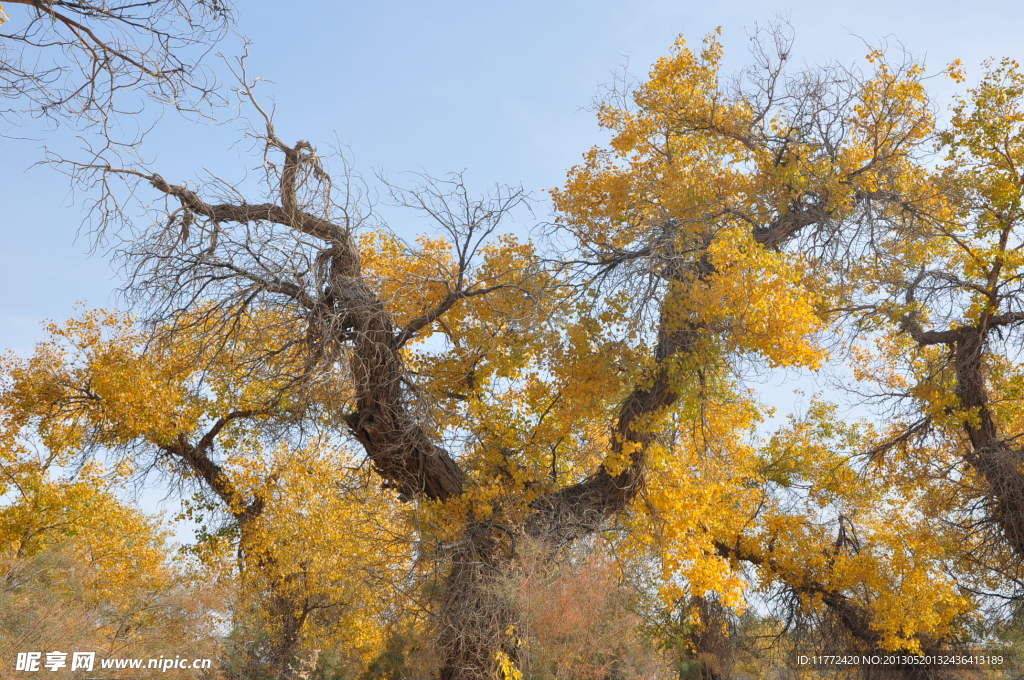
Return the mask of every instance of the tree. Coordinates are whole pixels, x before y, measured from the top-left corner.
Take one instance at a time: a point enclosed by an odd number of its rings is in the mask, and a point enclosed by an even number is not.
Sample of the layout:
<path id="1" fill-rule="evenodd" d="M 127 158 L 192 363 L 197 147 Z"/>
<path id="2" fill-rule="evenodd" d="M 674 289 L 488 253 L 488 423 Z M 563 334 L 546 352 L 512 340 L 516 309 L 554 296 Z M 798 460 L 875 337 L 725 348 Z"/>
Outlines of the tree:
<path id="1" fill-rule="evenodd" d="M 152 97 L 182 109 L 192 108 L 215 93 L 213 79 L 202 69 L 202 60 L 230 23 L 229 7 L 219 0 L 145 0 L 141 2 L 40 0 L 6 0 L 8 15 L 0 5 L 0 94 L 6 103 L 0 111 L 6 114 L 73 117 L 78 123 L 101 125 L 105 134 L 113 134 L 106 124 L 114 113 L 137 114 L 141 96 Z"/>
<path id="2" fill-rule="evenodd" d="M 172 347 L 151 341 L 129 316 L 95 310 L 62 325 L 50 324 L 48 338 L 29 359 L 7 361 L 0 407 L 10 450 L 19 450 L 19 442 L 37 441 L 51 462 L 66 464 L 104 449 L 114 454 L 119 477 L 158 472 L 172 475 L 190 502 L 188 514 L 202 526 L 197 544 L 191 549 L 207 578 L 238 584 L 234 621 L 251 635 L 244 649 L 243 677 L 293 677 L 317 644 L 342 644 L 353 659 L 375 655 L 394 595 L 410 565 L 410 541 L 389 493 L 367 486 L 351 455 L 323 436 L 307 438 L 301 446 L 289 439 L 289 420 L 303 417 L 277 398 L 278 384 L 259 378 L 270 365 L 235 373 L 237 365 L 192 364 L 196 343 L 204 342 L 200 325 L 190 341 L 179 332 Z M 125 579 L 137 570 L 140 578 L 149 571 L 139 556 L 122 558 L 139 537 L 129 528 L 94 538 L 114 556 Z M 52 488 L 46 507 L 67 512 L 78 504 L 75 494 L 96 484 L 97 476 L 86 469 L 72 487 Z M 35 524 L 51 525 L 36 501 L 10 520 L 12 527 L 31 536 Z M 235 356 L 257 352 L 270 339 L 263 328 L 251 326 L 244 339 L 236 334 Z M 325 424 L 327 416 L 306 414 L 305 427 Z M 295 358 L 282 353 L 276 360 L 277 370 Z M 101 600 L 111 591 L 96 586 L 91 595 Z"/>
<path id="3" fill-rule="evenodd" d="M 226 513 L 262 589 L 295 605 L 334 588 L 332 569 L 311 568 L 292 546 L 314 529 L 294 498 L 273 509 L 261 487 L 326 498 L 345 475 L 331 451 L 360 447 L 385 492 L 363 491 L 354 506 L 340 505 L 359 560 L 371 560 L 391 532 L 355 531 L 395 501 L 406 503 L 418 574 L 429 596 L 441 679 L 521 675 L 517 627 L 529 614 L 495 587 L 528 545 L 550 561 L 609 532 L 610 548 L 645 576 L 667 610 L 711 611 L 716 603 L 739 610 L 757 590 L 775 599 L 783 616 L 866 652 L 935 653 L 974 639 L 971 620 L 990 596 L 979 584 L 1012 589 L 1015 497 L 994 481 L 1015 479 L 1004 429 L 1016 422 L 1016 365 L 977 351 L 994 329 L 1015 327 L 1017 307 L 993 308 L 1017 282 L 1011 261 L 1015 200 L 1013 136 L 989 149 L 1020 87 L 1006 68 L 1007 90 L 986 83 L 961 108 L 945 140 L 954 162 L 936 171 L 929 154 L 936 127 L 920 64 L 871 52 L 867 71 L 836 66 L 792 72 L 789 37 L 781 30 L 753 42 L 754 66 L 730 82 L 719 71 L 724 48 L 714 34 L 696 51 L 680 40 L 634 92 L 611 92 L 598 117 L 613 140 L 588 152 L 553 195 L 557 218 L 549 245 L 499 234 L 503 219 L 525 200 L 520 189 L 499 188 L 489 197 L 473 199 L 461 177 L 425 180 L 418 188 L 389 187 L 394 201 L 425 216 L 433 231 L 410 244 L 374 220 L 360 182 L 345 164 L 335 171 L 309 141 L 285 142 L 240 62 L 241 92 L 259 120 L 264 193 L 252 199 L 230 183 L 177 184 L 150 168 L 100 158 L 67 165 L 76 180 L 97 193 L 96 228 L 125 236 L 131 291 L 148 312 L 145 329 L 124 330 L 129 346 L 104 346 L 88 325 L 73 331 L 84 366 L 56 379 L 25 378 L 9 393 L 25 419 L 38 418 L 44 442 L 80 450 L 91 444 L 156 455 L 179 479 L 198 480 Z M 908 421 L 843 422 L 835 408 L 819 401 L 772 433 L 748 380 L 762 370 L 817 370 L 827 360 L 847 360 L 923 410 Z M 923 293 L 933 280 L 983 295 L 954 329 L 928 330 Z M 969 561 L 979 509 L 963 506 L 977 487 L 1009 543 L 985 542 L 1003 572 Z M 50 376 L 62 357 L 47 348 L 22 374 Z M 963 269 L 949 275 L 905 274 L 944 257 Z M 131 200 L 146 193 L 154 227 L 136 227 Z M 977 403 L 983 381 L 996 381 L 1006 407 Z M 903 678 L 940 677 L 941 670 L 916 664 L 892 670 Z M 844 355 L 840 341 L 851 331 L 871 349 Z M 278 678 L 294 673 L 291 652 L 274 653 Z M 973 465 L 975 478 L 942 469 L 951 460 Z M 316 579 L 315 591 L 290 591 L 291 577 Z M 277 638 L 290 650 L 295 607 Z M 399 550 L 383 555 L 384 571 L 406 558 Z M 909 359 L 913 383 L 892 367 Z M 979 250 L 966 235 L 1003 245 Z M 336 535 L 319 549 L 350 544 Z M 695 646 L 715 636 L 689 633 Z"/>
<path id="4" fill-rule="evenodd" d="M 210 608 L 212 592 L 186 570 L 170 562 L 166 532 L 156 522 L 116 499 L 109 472 L 89 463 L 70 478 L 59 477 L 60 456 L 37 456 L 6 441 L 0 455 L 0 561 L 0 656 L 5 664 L 12 664 L 17 652 L 86 649 L 101 656 L 153 656 L 170 654 L 167 640 L 186 641 L 195 657 L 212 656 L 217 646 L 214 630 L 218 620 Z"/>
<path id="5" fill-rule="evenodd" d="M 862 273 L 859 320 L 862 326 L 883 337 L 864 369 L 873 379 L 891 386 L 890 401 L 917 424 L 905 422 L 904 431 L 919 440 L 927 437 L 966 487 L 956 500 L 966 523 L 984 516 L 999 539 L 1020 559 L 1024 554 L 1024 481 L 1020 467 L 1018 386 L 1020 368 L 1013 351 L 1024 316 L 1020 272 L 1021 178 L 1018 167 L 1024 156 L 1021 127 L 1024 117 L 1024 74 L 1017 63 L 1008 59 L 990 64 L 980 83 L 956 103 L 950 125 L 939 136 L 944 160 L 934 175 L 935 206 L 901 229 L 878 257 L 883 266 Z"/>
<path id="6" fill-rule="evenodd" d="M 759 353 L 774 365 L 815 364 L 820 358 L 822 333 L 849 290 L 848 272 L 866 267 L 873 253 L 864 248 L 935 205 L 921 158 L 933 127 L 920 65 L 891 65 L 877 51 L 868 56 L 875 72 L 866 77 L 844 68 L 785 77 L 789 42 L 777 34 L 774 54 L 755 44 L 758 67 L 739 80 L 722 85 L 718 71 L 722 46 L 711 36 L 698 54 L 680 44 L 672 56 L 662 59 L 632 98 L 618 97 L 600 110 L 600 120 L 615 133 L 610 148 L 591 151 L 555 197 L 566 227 L 583 247 L 583 262 L 606 291 L 624 291 L 633 304 L 628 317 L 658 319 L 665 330 L 667 313 L 684 317 L 691 343 L 686 368 L 703 393 L 680 399 L 679 421 L 667 445 L 648 439 L 647 456 L 633 458 L 633 473 L 619 477 L 621 489 L 644 480 L 648 506 L 658 523 L 654 530 L 635 532 L 655 544 L 668 571 L 682 574 L 695 595 L 712 588 L 736 600 L 725 565 L 714 566 L 714 557 L 753 565 L 767 582 L 781 582 L 806 609 L 827 608 L 846 631 L 869 649 L 918 648 L 948 639 L 967 606 L 955 583 L 942 576 L 951 543 L 910 526 L 904 509 L 922 495 L 928 482 L 920 477 L 898 489 L 873 486 L 861 460 L 874 448 L 898 445 L 879 432 L 836 429 L 834 412 L 811 414 L 817 430 L 794 439 L 783 433 L 762 449 L 743 442 L 743 432 L 757 424 L 762 409 L 741 391 L 736 355 Z M 673 394 L 667 378 L 662 394 Z"/>

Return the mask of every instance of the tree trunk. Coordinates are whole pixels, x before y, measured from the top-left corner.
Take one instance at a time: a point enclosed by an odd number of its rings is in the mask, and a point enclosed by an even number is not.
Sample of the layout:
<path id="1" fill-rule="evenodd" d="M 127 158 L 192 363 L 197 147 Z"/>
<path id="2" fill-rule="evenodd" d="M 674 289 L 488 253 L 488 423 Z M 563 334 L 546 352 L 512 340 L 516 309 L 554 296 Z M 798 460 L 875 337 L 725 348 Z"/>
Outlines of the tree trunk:
<path id="1" fill-rule="evenodd" d="M 964 429 L 971 443 L 971 453 L 965 458 L 988 485 L 989 515 L 1002 532 L 1008 545 L 1019 559 L 1024 559 L 1024 456 L 1020 450 L 1013 447 L 1002 437 L 992 412 L 983 374 L 983 353 L 986 336 L 982 329 L 970 329 L 961 333 L 955 344 L 954 352 L 955 370 L 957 380 L 956 394 L 961 407 L 971 412 L 964 422 Z"/>
<path id="2" fill-rule="evenodd" d="M 443 680 L 494 680 L 498 675 L 498 654 L 503 651 L 515 660 L 515 650 L 507 631 L 515 622 L 514 612 L 507 599 L 500 590 L 498 580 L 510 558 L 510 552 L 495 535 L 496 529 L 472 525 L 467 531 L 465 542 L 452 558 L 449 572 L 445 580 L 438 618 L 437 646 L 441 661 L 439 677 Z"/>

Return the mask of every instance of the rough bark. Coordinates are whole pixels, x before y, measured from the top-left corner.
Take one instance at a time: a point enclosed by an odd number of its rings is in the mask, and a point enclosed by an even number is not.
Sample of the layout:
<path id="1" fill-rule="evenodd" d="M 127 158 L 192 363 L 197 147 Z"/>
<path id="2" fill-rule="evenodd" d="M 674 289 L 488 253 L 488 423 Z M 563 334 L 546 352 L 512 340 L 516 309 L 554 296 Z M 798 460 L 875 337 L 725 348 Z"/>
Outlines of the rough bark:
<path id="1" fill-rule="evenodd" d="M 986 484 L 989 517 L 1002 533 L 1008 546 L 1019 559 L 1024 559 L 1024 451 L 1012 445 L 1010 440 L 1001 433 L 991 408 L 990 397 L 986 387 L 984 363 L 985 349 L 991 329 L 1021 321 L 1018 314 L 986 315 L 977 324 L 946 330 L 924 330 L 913 314 L 903 319 L 903 328 L 920 346 L 945 345 L 948 349 L 956 383 L 955 392 L 962 419 L 962 427 L 970 446 L 965 458 Z"/>
<path id="2" fill-rule="evenodd" d="M 311 357 L 320 362 L 337 359 L 339 346 L 350 345 L 350 366 L 356 389 L 356 409 L 346 419 L 354 437 L 361 443 L 383 480 L 406 498 L 424 497 L 439 500 L 460 494 L 466 477 L 449 453 L 435 444 L 412 409 L 399 350 L 406 333 L 398 329 L 374 291 L 362 276 L 359 254 L 347 227 L 310 213 L 300 206 L 296 177 L 302 167 L 315 162 L 309 144 L 301 141 L 290 147 L 277 139 L 268 124 L 270 143 L 285 155 L 279 190 L 280 203 L 210 203 L 183 185 L 172 185 L 159 175 L 112 169 L 108 170 L 140 176 L 164 194 L 178 201 L 184 210 L 216 223 L 231 222 L 243 224 L 260 220 L 275 223 L 323 241 L 330 271 L 324 290 L 313 294 L 287 282 L 258 280 L 264 290 L 286 296 L 310 312 L 311 326 L 308 336 Z"/>
<path id="3" fill-rule="evenodd" d="M 964 420 L 964 430 L 971 444 L 971 452 L 966 458 L 987 484 L 990 497 L 989 509 L 990 517 L 1001 530 L 1005 539 L 1018 558 L 1024 559 L 1024 452 L 1014 447 L 1001 435 L 992 413 L 983 375 L 983 353 L 985 334 L 981 329 L 972 329 L 960 333 L 952 348 L 957 385 L 956 394 L 960 405 L 969 415 Z"/>
<path id="4" fill-rule="evenodd" d="M 498 591 L 496 581 L 509 557 L 493 529 L 477 525 L 470 528 L 464 541 L 451 560 L 451 565 L 445 579 L 437 619 L 438 632 L 436 644 L 442 660 L 439 675 L 440 680 L 491 680 L 497 676 L 496 653 L 504 648 L 514 660 L 516 652 L 505 631 L 515 622 L 514 612 Z"/>

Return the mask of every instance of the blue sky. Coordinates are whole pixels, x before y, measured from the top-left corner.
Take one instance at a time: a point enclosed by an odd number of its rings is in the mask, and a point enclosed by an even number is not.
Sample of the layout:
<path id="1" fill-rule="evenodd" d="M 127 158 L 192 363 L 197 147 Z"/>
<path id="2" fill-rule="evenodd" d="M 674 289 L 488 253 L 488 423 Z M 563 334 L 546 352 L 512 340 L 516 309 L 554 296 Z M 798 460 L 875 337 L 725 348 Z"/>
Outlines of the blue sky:
<path id="1" fill-rule="evenodd" d="M 272 81 L 262 91 L 277 104 L 278 132 L 288 140 L 307 139 L 325 148 L 339 139 L 360 173 L 381 172 L 398 180 L 402 171 L 444 172 L 462 169 L 481 191 L 496 183 L 522 184 L 538 198 L 537 219 L 548 217 L 545 190 L 557 184 L 586 148 L 604 139 L 589 108 L 595 96 L 624 66 L 639 79 L 681 32 L 693 42 L 720 25 L 731 68 L 744 65 L 747 30 L 780 17 L 790 20 L 796 32 L 795 62 L 858 61 L 868 52 L 863 41 L 898 40 L 937 71 L 957 56 L 970 68 L 988 56 L 1024 58 L 1024 17 L 1015 2 L 908 2 L 868 0 L 831 5 L 823 2 L 684 2 L 677 0 L 503 2 L 289 2 L 238 1 L 239 31 L 252 40 L 250 71 Z M 0 258 L 0 347 L 26 353 L 41 336 L 40 321 L 70 316 L 79 300 L 91 306 L 119 305 L 119 278 L 102 252 L 90 255 L 88 237 L 75 238 L 86 197 L 71 194 L 66 179 L 47 167 L 30 168 L 47 145 L 67 152 L 75 149 L 71 134 L 30 121 L 0 137 L 0 224 L 3 236 Z M 162 174 L 173 181 L 188 180 L 204 168 L 232 178 L 255 165 L 238 141 L 238 126 L 208 127 L 167 115 L 145 152 Z M 406 233 L 416 231 L 416 223 L 392 225 Z M 231 53 L 237 45 L 229 41 L 222 48 Z"/>
<path id="2" fill-rule="evenodd" d="M 680 32 L 694 41 L 721 24 L 731 64 L 742 65 L 747 31 L 754 23 L 785 16 L 796 28 L 796 61 L 857 60 L 867 53 L 861 39 L 896 38 L 936 69 L 957 56 L 970 66 L 988 56 L 1024 56 L 1022 12 L 1014 2 L 880 2 L 873 0 L 849 3 L 688 2 L 664 0 L 621 2 L 304 2 L 299 5 L 252 0 L 238 4 L 239 30 L 253 41 L 250 70 L 272 81 L 263 91 L 277 102 L 280 133 L 290 139 L 309 139 L 324 146 L 340 140 L 362 173 L 423 170 L 435 173 L 464 169 L 481 190 L 496 182 L 521 183 L 541 198 L 588 146 L 603 139 L 588 108 L 600 88 L 624 65 L 639 78 Z M 91 305 L 116 305 L 118 278 L 102 254 L 88 256 L 89 239 L 74 239 L 82 218 L 81 199 L 69 193 L 66 180 L 49 168 L 29 169 L 46 144 L 67 150 L 74 148 L 65 133 L 31 122 L 5 132 L 20 139 L 0 139 L 0 226 L 4 234 L 0 276 L 0 346 L 26 352 L 38 338 L 40 319 L 66 317 L 80 299 Z M 235 177 L 247 166 L 232 126 L 209 129 L 168 115 L 146 152 L 168 178 L 188 179 L 200 166 Z M 538 217 L 544 218 L 547 205 L 540 203 Z M 413 231 L 416 225 L 394 225 Z"/>

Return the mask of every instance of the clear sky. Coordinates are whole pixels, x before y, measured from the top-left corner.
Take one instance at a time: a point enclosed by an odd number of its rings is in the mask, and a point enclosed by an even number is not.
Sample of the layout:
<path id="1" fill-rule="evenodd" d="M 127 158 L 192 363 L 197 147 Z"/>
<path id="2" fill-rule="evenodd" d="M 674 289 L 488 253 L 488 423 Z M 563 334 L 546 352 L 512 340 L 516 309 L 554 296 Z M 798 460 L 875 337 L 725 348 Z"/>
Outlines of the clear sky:
<path id="1" fill-rule="evenodd" d="M 541 198 L 588 146 L 603 139 L 588 108 L 602 84 L 624 65 L 639 78 L 680 32 L 694 41 L 721 25 L 731 64 L 742 65 L 748 28 L 781 16 L 796 28 L 796 61 L 857 60 L 867 53 L 862 40 L 897 39 L 936 69 L 958 56 L 971 66 L 988 56 L 1024 56 L 1024 12 L 1011 1 L 923 2 L 862 0 L 855 2 L 698 2 L 677 0 L 480 2 L 276 2 L 249 0 L 238 3 L 239 31 L 253 40 L 251 70 L 273 81 L 263 91 L 277 102 L 280 132 L 289 139 L 305 138 L 327 146 L 337 139 L 347 146 L 356 167 L 364 173 L 424 170 L 435 173 L 464 169 L 481 190 L 496 182 L 521 183 Z M 0 273 L 0 346 L 26 351 L 39 336 L 39 319 L 66 317 L 80 299 L 91 305 L 115 305 L 118 279 L 103 255 L 88 256 L 88 239 L 74 239 L 83 212 L 64 179 L 49 168 L 28 169 L 41 155 L 44 144 L 70 149 L 66 136 L 30 122 L 6 133 L 25 139 L 0 139 L 0 227 L 3 233 Z M 168 116 L 147 151 L 168 178 L 187 179 L 198 166 L 236 176 L 243 170 L 234 127 L 208 129 Z M 540 203 L 538 218 L 545 217 L 546 205 Z"/>
<path id="2" fill-rule="evenodd" d="M 639 79 L 681 32 L 694 42 L 721 25 L 730 66 L 744 65 L 747 32 L 755 24 L 786 18 L 796 31 L 795 62 L 856 61 L 868 52 L 863 42 L 898 41 L 937 71 L 957 56 L 972 68 L 987 56 L 1024 58 L 1024 14 L 1017 3 L 990 0 L 971 3 L 861 0 L 854 2 L 697 2 L 690 0 L 459 2 L 312 1 L 293 3 L 247 0 L 238 4 L 239 32 L 252 39 L 250 70 L 272 81 L 263 91 L 277 103 L 279 134 L 290 140 L 307 139 L 326 147 L 338 140 L 347 147 L 354 166 L 364 174 L 464 170 L 481 191 L 496 182 L 522 184 L 539 198 L 537 219 L 546 218 L 545 190 L 555 185 L 586 148 L 603 140 L 589 108 L 600 87 L 624 66 Z M 0 138 L 0 347 L 27 352 L 40 336 L 40 320 L 70 316 L 78 300 L 92 306 L 117 305 L 119 279 L 102 253 L 90 256 L 88 238 L 74 238 L 82 218 L 81 197 L 69 193 L 67 180 L 48 167 L 30 169 L 48 144 L 66 151 L 73 149 L 66 133 L 30 122 Z M 188 180 L 202 167 L 233 178 L 249 167 L 235 127 L 209 128 L 168 115 L 145 153 L 167 179 Z M 8 10 L 16 22 L 16 6 Z"/>

